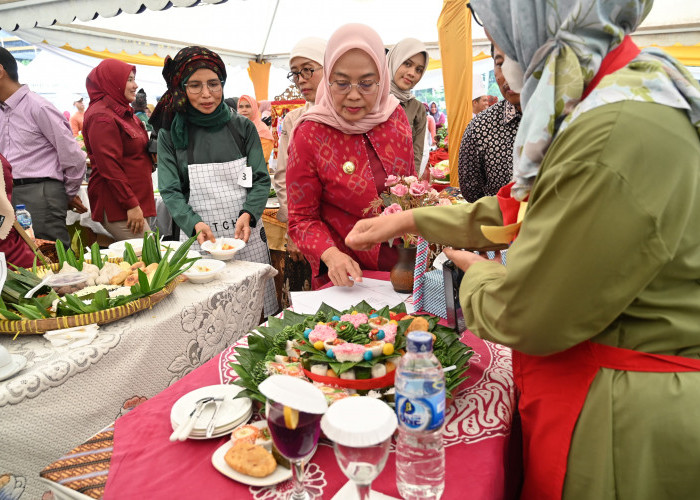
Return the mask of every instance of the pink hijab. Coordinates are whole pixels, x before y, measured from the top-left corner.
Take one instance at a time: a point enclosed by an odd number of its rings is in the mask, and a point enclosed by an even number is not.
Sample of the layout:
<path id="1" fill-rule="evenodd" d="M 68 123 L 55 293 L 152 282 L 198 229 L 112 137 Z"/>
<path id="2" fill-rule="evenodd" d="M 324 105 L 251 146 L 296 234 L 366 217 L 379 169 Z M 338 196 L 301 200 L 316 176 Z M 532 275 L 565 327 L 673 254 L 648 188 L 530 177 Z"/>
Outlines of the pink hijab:
<path id="1" fill-rule="evenodd" d="M 263 123 L 260 116 L 259 108 L 258 104 L 256 100 L 250 96 L 246 95 L 239 96 L 239 103 L 243 100 L 247 101 L 251 105 L 252 111 L 252 116 L 251 120 L 255 125 L 259 135 L 261 139 L 265 139 L 274 140 L 271 132 L 268 126 Z"/>
<path id="2" fill-rule="evenodd" d="M 384 45 L 379 35 L 371 27 L 361 24 L 348 24 L 339 28 L 330 38 L 326 47 L 324 59 L 324 78 L 318 87 L 315 106 L 303 114 L 298 123 L 308 120 L 328 125 L 341 131 L 346 134 L 363 134 L 387 120 L 399 104 L 398 99 L 390 94 L 390 84 L 392 79 L 389 73 L 387 65 Z M 334 66 L 340 57 L 351 49 L 359 49 L 367 53 L 375 63 L 379 71 L 379 96 L 371 112 L 356 122 L 350 122 L 341 117 L 334 108 L 329 83 Z"/>

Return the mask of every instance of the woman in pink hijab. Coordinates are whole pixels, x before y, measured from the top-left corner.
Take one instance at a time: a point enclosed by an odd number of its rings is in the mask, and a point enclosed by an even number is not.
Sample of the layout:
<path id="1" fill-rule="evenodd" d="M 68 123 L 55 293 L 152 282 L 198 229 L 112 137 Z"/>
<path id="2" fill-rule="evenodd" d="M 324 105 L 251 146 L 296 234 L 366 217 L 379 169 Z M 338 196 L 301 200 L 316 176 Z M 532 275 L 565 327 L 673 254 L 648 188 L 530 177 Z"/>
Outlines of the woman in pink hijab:
<path id="1" fill-rule="evenodd" d="M 387 66 L 384 45 L 378 34 L 366 25 L 350 24 L 341 27 L 329 38 L 324 57 L 324 77 L 317 90 L 316 105 L 303 114 L 294 130 L 289 150 L 287 181 L 289 217 L 288 234 L 310 262 L 312 268 L 313 286 L 318 287 L 329 280 L 337 286 L 352 286 L 353 281 L 361 281 L 362 269 L 390 271 L 397 259 L 396 250 L 385 243 L 364 251 L 352 251 L 345 245 L 344 239 L 356 221 L 372 215 L 364 211 L 385 191 L 388 176 L 409 176 L 413 170 L 413 151 L 410 125 L 398 100 L 390 92 L 391 77 Z"/>
<path id="2" fill-rule="evenodd" d="M 274 144 L 274 140 L 271 132 L 269 128 L 261 119 L 258 103 L 255 99 L 247 95 L 241 95 L 238 101 L 238 114 L 246 117 L 254 123 L 260 137 L 261 143 L 266 164 L 268 163 Z"/>

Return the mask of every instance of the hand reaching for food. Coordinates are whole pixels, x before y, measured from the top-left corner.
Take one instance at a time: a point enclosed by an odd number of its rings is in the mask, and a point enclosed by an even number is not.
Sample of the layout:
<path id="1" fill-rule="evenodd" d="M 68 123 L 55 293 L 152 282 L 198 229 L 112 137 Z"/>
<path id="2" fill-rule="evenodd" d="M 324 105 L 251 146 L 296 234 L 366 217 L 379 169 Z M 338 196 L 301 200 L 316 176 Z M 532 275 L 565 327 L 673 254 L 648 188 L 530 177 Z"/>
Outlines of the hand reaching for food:
<path id="1" fill-rule="evenodd" d="M 216 242 L 216 238 L 210 228 L 206 223 L 202 222 L 198 222 L 194 227 L 195 233 L 199 233 L 197 237 L 197 240 L 200 245 L 206 241 Z"/>

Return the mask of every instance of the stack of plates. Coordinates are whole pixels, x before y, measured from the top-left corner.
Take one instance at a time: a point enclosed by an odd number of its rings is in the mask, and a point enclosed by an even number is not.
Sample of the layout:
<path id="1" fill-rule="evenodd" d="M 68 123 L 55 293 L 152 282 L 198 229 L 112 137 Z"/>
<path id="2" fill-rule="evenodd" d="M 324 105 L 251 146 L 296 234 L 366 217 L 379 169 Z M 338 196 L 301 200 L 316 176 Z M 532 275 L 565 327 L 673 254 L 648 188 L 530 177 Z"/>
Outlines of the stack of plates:
<path id="1" fill-rule="evenodd" d="M 224 399 L 216 416 L 214 432 L 211 438 L 221 437 L 229 433 L 236 427 L 246 422 L 252 414 L 252 401 L 248 398 L 233 399 L 244 388 L 234 385 L 214 385 L 200 388 L 182 396 L 172 407 L 170 418 L 173 430 L 186 421 L 195 406 L 197 401 L 208 396 L 217 397 L 223 397 Z M 205 406 L 192 431 L 188 437 L 192 439 L 206 439 L 206 429 L 214 413 L 216 406 L 213 402 Z"/>

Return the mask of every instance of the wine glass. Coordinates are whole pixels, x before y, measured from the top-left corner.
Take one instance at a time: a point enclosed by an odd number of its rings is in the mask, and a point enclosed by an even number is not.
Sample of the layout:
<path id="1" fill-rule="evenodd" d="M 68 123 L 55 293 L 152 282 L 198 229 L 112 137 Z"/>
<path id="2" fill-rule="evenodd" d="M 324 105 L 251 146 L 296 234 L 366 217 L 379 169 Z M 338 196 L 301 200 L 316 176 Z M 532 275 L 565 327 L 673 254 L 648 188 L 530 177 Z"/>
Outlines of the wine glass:
<path id="1" fill-rule="evenodd" d="M 334 452 L 339 465 L 343 473 L 354 482 L 360 499 L 369 500 L 372 481 L 381 473 L 387 461 L 392 436 L 397 426 L 397 420 L 395 414 L 387 404 L 377 399 L 368 397 L 351 397 L 335 402 L 322 418 L 321 426 L 326 436 L 334 442 Z"/>
<path id="2" fill-rule="evenodd" d="M 295 377 L 283 375 L 273 375 L 259 385 L 259 390 L 266 398 L 266 416 L 271 436 L 275 445 L 281 454 L 291 462 L 293 470 L 293 490 L 289 496 L 290 500 L 310 500 L 311 496 L 304 488 L 303 482 L 304 472 L 304 459 L 309 457 L 317 445 L 320 433 L 320 423 L 322 415 L 327 410 L 327 404 L 322 392 L 310 383 Z"/>

